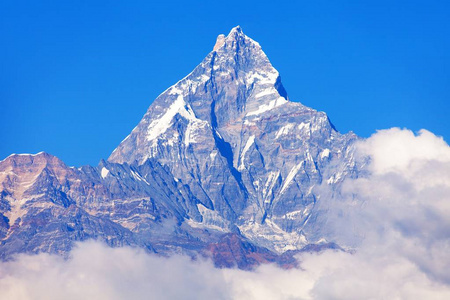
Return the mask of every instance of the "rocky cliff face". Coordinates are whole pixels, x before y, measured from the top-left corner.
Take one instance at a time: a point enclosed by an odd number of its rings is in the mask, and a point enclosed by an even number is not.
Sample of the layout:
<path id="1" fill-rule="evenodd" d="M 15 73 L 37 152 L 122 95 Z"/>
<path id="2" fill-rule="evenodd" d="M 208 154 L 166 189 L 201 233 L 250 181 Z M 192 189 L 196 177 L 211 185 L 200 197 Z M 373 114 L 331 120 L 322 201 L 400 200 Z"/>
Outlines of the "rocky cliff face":
<path id="1" fill-rule="evenodd" d="M 343 135 L 336 131 L 326 114 L 289 100 L 278 73 L 273 67 L 258 43 L 246 36 L 237 26 L 226 37 L 220 34 L 212 52 L 187 76 L 165 91 L 154 101 L 140 122 L 111 155 L 107 161 L 103 161 L 96 167 L 70 168 L 53 156 L 43 153 L 35 155 L 13 155 L 0 162 L 1 205 L 0 210 L 0 233 L 2 254 L 6 258 L 10 253 L 43 251 L 66 253 L 73 241 L 94 238 L 102 239 L 112 246 L 127 244 L 140 246 L 161 253 L 181 252 L 191 254 L 217 251 L 213 257 L 227 257 L 221 245 L 231 245 L 234 252 L 240 244 L 251 259 L 238 262 L 243 267 L 264 261 L 276 261 L 288 250 L 300 250 L 309 244 L 324 243 L 316 205 L 320 197 L 315 188 L 324 183 L 336 188 L 346 176 L 358 176 L 358 166 L 354 163 L 352 146 L 357 137 L 351 133 Z M 229 265 L 229 260 L 225 263 L 217 259 L 218 265 Z"/>

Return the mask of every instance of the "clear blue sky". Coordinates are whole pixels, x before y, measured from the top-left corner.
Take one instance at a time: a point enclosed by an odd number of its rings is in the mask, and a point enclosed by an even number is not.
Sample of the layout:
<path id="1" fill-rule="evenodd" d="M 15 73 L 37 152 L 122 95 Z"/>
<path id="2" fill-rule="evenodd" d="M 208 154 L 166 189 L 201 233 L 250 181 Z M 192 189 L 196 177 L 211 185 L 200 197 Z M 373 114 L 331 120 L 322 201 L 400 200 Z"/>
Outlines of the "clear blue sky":
<path id="1" fill-rule="evenodd" d="M 186 75 L 211 51 L 218 33 L 227 34 L 232 27 L 240 24 L 245 33 L 260 43 L 274 66 L 278 69 L 291 99 L 327 113 L 338 130 L 345 133 L 351 130 L 365 138 L 377 130 L 396 126 L 409 128 L 415 131 L 425 128 L 450 141 L 450 5 L 448 1 L 240 1 L 174 1 L 167 3 L 147 1 L 0 1 L 0 64 L 0 160 L 12 153 L 33 153 L 45 151 L 62 158 L 68 165 L 96 165 L 101 158 L 106 158 L 139 121 L 151 103 L 160 93 Z"/>

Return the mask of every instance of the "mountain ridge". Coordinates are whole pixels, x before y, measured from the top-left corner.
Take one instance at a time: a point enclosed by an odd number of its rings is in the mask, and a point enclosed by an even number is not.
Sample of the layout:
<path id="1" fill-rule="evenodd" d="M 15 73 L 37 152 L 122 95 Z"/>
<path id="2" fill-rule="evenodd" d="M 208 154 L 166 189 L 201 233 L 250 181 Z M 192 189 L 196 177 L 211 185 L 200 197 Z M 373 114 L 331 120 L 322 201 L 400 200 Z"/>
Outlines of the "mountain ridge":
<path id="1" fill-rule="evenodd" d="M 238 25 L 226 37 L 220 34 L 213 49 L 192 72 L 159 95 L 150 106 L 140 122 L 112 153 L 108 160 L 102 160 L 97 167 L 86 166 L 79 168 L 68 167 L 57 158 L 44 153 L 34 155 L 13 155 L 0 162 L 1 210 L 0 234 L 3 257 L 20 252 L 35 252 L 68 253 L 74 240 L 101 239 L 111 246 L 134 245 L 162 254 L 183 253 L 194 256 L 200 253 L 240 248 L 245 254 L 238 267 L 246 268 L 263 261 L 289 261 L 282 254 L 315 248 L 310 245 L 327 245 L 328 241 L 321 227 L 325 221 L 315 206 L 321 195 L 314 190 L 324 183 L 336 189 L 345 177 L 357 177 L 360 170 L 353 156 L 353 144 L 358 138 L 352 133 L 340 134 L 324 113 L 290 101 L 279 74 L 272 65 L 259 44 L 246 36 Z M 230 266 L 228 255 L 213 255 L 218 266 Z M 45 224 L 37 229 L 26 225 L 28 221 Z"/>

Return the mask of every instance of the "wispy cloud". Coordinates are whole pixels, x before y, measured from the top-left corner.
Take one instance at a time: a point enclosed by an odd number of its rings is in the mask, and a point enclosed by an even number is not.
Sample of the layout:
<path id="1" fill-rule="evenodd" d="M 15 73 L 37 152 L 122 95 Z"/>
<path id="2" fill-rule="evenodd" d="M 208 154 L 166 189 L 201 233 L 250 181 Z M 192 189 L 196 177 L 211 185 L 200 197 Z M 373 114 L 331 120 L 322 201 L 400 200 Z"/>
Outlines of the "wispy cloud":
<path id="1" fill-rule="evenodd" d="M 370 175 L 365 178 L 345 180 L 340 196 L 333 198 L 321 197 L 323 211 L 326 215 L 331 237 L 335 236 L 339 243 L 358 245 L 354 254 L 330 250 L 320 253 L 299 255 L 301 269 L 283 270 L 272 265 L 264 265 L 251 272 L 233 269 L 215 269 L 210 261 L 193 261 L 186 257 L 176 256 L 165 258 L 127 247 L 113 249 L 95 242 L 80 243 L 72 252 L 70 259 L 64 260 L 56 256 L 41 254 L 33 256 L 19 255 L 15 261 L 0 263 L 0 299 L 215 299 L 450 299 L 450 147 L 440 138 L 423 129 L 416 135 L 409 130 L 391 129 L 378 132 L 358 145 L 358 154 L 361 158 L 370 157 Z"/>

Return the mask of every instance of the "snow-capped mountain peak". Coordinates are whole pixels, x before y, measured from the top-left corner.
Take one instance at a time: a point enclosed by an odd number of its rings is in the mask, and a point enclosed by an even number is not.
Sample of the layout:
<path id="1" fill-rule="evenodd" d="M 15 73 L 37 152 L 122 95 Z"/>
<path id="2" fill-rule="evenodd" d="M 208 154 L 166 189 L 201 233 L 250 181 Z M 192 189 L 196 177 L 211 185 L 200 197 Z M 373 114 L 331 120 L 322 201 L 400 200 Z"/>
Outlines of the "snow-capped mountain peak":
<path id="1" fill-rule="evenodd" d="M 288 102 L 287 94 L 282 86 L 279 74 L 272 65 L 258 43 L 247 37 L 238 25 L 227 36 L 219 35 L 213 51 L 187 76 L 162 93 L 153 103 L 142 120 L 129 136 L 123 141 L 110 157 L 110 161 L 121 162 L 144 162 L 148 157 L 153 157 L 157 148 L 158 140 L 167 140 L 167 135 L 172 135 L 167 143 L 171 144 L 183 142 L 187 145 L 195 141 L 195 137 L 205 130 L 210 131 L 214 128 L 213 133 L 224 125 L 237 122 L 248 124 L 245 119 L 254 119 L 265 113 L 283 105 Z M 178 122 L 188 122 L 185 132 L 178 132 L 171 134 L 169 129 L 178 126 Z"/>
<path id="2" fill-rule="evenodd" d="M 312 189 L 324 180 L 326 166 L 332 160 L 343 156 L 346 152 L 342 150 L 356 138 L 352 135 L 342 135 L 337 132 L 325 114 L 289 100 L 278 72 L 272 65 L 259 44 L 245 35 L 240 27 L 234 27 L 227 36 L 219 35 L 213 50 L 206 57 L 190 74 L 165 91 L 154 101 L 141 121 L 128 137 L 116 148 L 109 158 L 110 162 L 142 165 L 148 160 L 156 160 L 170 170 L 174 177 L 190 187 L 198 202 L 203 208 L 198 210 L 203 219 L 202 227 L 211 224 L 231 231 L 234 223 L 247 237 L 257 238 L 263 231 L 265 237 L 260 240 L 278 251 L 299 247 L 308 241 L 304 234 L 316 200 Z M 279 240 L 279 244 L 273 245 L 273 239 Z"/>
<path id="3" fill-rule="evenodd" d="M 278 72 L 272 65 L 259 44 L 244 34 L 240 27 L 236 27 L 226 36 L 220 34 L 213 49 L 192 72 L 160 94 L 153 102 L 139 123 L 112 153 L 107 161 L 102 160 L 97 167 L 70 168 L 55 158 L 43 154 L 34 156 L 12 156 L 0 162 L 0 222 L 1 256 L 23 251 L 42 251 L 67 253 L 72 241 L 98 237 L 111 245 L 130 244 L 165 253 L 181 251 L 188 253 L 211 250 L 221 264 L 230 255 L 220 256 L 222 251 L 239 251 L 243 254 L 240 266 L 245 267 L 263 260 L 276 260 L 279 254 L 292 250 L 300 250 L 308 244 L 321 244 L 324 238 L 319 210 L 316 205 L 320 198 L 315 189 L 325 183 L 333 189 L 347 176 L 356 176 L 358 171 L 354 161 L 352 146 L 357 136 L 337 133 L 326 114 L 289 100 Z"/>

